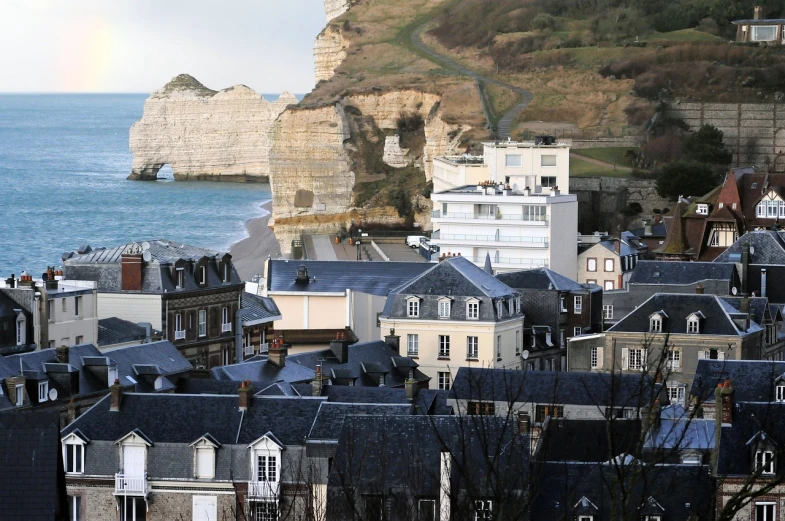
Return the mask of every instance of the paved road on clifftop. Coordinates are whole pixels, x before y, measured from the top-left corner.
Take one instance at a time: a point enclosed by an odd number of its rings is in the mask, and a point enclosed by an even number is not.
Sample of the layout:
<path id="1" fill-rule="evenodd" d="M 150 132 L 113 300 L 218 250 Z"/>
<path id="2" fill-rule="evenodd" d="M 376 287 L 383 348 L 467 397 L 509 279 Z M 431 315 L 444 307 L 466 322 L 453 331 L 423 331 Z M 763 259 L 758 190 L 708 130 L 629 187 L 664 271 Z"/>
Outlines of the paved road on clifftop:
<path id="1" fill-rule="evenodd" d="M 462 75 L 474 78 L 480 82 L 494 85 L 511 90 L 521 96 L 521 101 L 503 114 L 499 120 L 497 129 L 495 129 L 497 136 L 502 139 L 510 137 L 512 123 L 517 117 L 532 101 L 533 95 L 529 90 L 482 75 L 458 63 L 451 58 L 441 54 L 426 46 L 422 39 L 422 34 L 426 28 L 427 22 L 411 32 L 411 43 L 431 58 L 438 65 L 449 68 Z M 481 96 L 486 115 L 490 113 L 490 107 L 486 106 L 487 100 Z"/>

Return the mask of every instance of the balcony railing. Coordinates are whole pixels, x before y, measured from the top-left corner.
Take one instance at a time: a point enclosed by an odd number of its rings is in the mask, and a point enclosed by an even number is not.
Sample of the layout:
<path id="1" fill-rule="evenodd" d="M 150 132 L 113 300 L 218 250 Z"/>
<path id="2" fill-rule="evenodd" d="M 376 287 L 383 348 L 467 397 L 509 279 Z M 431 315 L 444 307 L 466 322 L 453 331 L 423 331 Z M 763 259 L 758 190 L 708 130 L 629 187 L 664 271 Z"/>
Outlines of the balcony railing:
<path id="1" fill-rule="evenodd" d="M 261 343 L 260 346 L 259 353 L 261 354 L 270 352 L 269 351 L 269 344 L 265 342 L 266 343 Z"/>
<path id="2" fill-rule="evenodd" d="M 548 268 L 548 260 L 527 258 L 519 258 L 497 257 L 491 256 L 492 265 L 502 264 L 500 265 L 511 265 L 525 267 L 538 268 L 543 267 Z M 485 256 L 474 256 L 469 258 L 475 263 L 484 263 L 486 258 Z"/>
<path id="3" fill-rule="evenodd" d="M 248 356 L 249 355 L 253 355 L 254 353 L 254 347 L 251 343 L 251 345 L 245 345 L 244 348 L 244 355 Z"/>
<path id="4" fill-rule="evenodd" d="M 115 495 L 140 496 L 146 496 L 148 491 L 147 486 L 147 480 L 146 476 L 129 476 L 119 473 L 115 475 Z"/>
<path id="5" fill-rule="evenodd" d="M 521 214 L 502 214 L 498 213 L 494 214 L 465 213 L 455 212 L 443 212 L 439 210 L 432 211 L 432 218 L 439 219 L 443 218 L 448 219 L 467 219 L 490 220 L 511 220 L 542 223 L 547 223 L 547 219 L 546 216 L 528 216 Z"/>
<path id="6" fill-rule="evenodd" d="M 230 323 L 223 323 L 222 326 L 222 333 L 225 332 L 230 332 L 232 328 L 232 324 Z"/>
<path id="7" fill-rule="evenodd" d="M 186 338 L 186 331 L 184 330 L 175 330 L 175 340 L 181 340 Z"/>
<path id="8" fill-rule="evenodd" d="M 548 242 L 546 238 L 538 237 L 514 237 L 506 236 L 484 235 L 445 234 L 441 234 L 438 240 L 443 241 L 448 241 L 452 240 L 459 241 L 490 242 L 494 242 L 505 243 L 503 242 L 517 243 L 539 247 L 543 247 L 547 246 Z"/>
<path id="9" fill-rule="evenodd" d="M 251 498 L 264 498 L 277 497 L 279 492 L 279 482 L 251 481 L 248 487 L 248 496 Z"/>

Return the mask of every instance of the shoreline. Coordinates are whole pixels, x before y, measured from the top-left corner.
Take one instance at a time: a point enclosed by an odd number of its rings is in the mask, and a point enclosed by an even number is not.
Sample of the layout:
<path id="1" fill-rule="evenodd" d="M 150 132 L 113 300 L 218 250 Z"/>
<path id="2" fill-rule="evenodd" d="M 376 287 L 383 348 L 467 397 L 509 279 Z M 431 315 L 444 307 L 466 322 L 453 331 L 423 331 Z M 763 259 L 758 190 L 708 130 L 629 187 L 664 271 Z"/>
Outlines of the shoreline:
<path id="1" fill-rule="evenodd" d="M 260 206 L 265 213 L 260 217 L 248 219 L 245 224 L 247 237 L 232 244 L 229 250 L 236 269 L 243 280 L 249 281 L 256 274 L 264 274 L 264 263 L 268 256 L 277 257 L 281 254 L 279 245 L 272 230 L 267 225 L 271 217 L 272 200 L 264 201 Z"/>

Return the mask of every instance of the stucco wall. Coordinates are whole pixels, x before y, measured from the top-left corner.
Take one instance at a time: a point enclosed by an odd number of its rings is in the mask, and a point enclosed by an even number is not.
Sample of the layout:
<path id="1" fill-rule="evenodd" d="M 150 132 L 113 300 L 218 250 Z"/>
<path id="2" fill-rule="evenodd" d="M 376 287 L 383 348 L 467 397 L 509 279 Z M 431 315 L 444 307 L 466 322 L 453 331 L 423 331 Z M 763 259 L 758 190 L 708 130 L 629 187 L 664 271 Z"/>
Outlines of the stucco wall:
<path id="1" fill-rule="evenodd" d="M 163 313 L 160 295 L 117 293 L 98 293 L 98 319 L 116 317 L 136 323 L 144 322 L 151 323 L 154 329 L 162 330 L 162 317 Z"/>

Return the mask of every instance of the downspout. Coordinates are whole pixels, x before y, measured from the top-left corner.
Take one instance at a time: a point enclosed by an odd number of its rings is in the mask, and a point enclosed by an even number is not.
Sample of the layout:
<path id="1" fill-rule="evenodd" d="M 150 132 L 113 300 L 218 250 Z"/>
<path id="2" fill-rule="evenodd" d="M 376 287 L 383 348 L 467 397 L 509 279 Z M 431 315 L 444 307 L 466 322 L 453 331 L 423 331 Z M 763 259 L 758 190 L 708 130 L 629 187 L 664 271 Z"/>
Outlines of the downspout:
<path id="1" fill-rule="evenodd" d="M 166 340 L 170 340 L 168 337 L 168 299 L 166 299 L 165 302 L 165 312 L 163 324 L 164 326 L 164 337 Z"/>
<path id="2" fill-rule="evenodd" d="M 239 364 L 242 362 L 243 357 L 242 340 L 243 336 L 242 325 L 242 309 L 239 307 L 235 314 L 235 362 Z"/>

